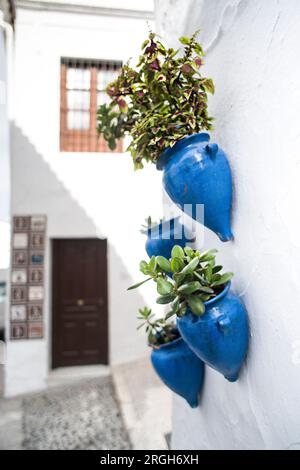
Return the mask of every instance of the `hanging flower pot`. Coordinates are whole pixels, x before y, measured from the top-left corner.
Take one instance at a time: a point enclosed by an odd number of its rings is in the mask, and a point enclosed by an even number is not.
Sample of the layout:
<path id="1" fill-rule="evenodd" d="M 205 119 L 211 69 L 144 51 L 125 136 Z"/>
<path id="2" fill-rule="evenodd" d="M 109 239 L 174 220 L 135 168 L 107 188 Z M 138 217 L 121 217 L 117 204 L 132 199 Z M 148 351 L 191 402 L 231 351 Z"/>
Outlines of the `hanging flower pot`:
<path id="1" fill-rule="evenodd" d="M 163 318 L 156 318 L 151 309 L 146 307 L 139 310 L 139 314 L 138 319 L 142 321 L 138 329 L 144 326 L 148 337 L 148 344 L 152 347 L 151 360 L 154 368 L 156 372 L 165 385 L 175 393 L 186 399 L 190 406 L 194 408 L 198 406 L 198 397 L 203 385 L 204 375 L 204 364 L 190 349 L 180 336 L 180 333 L 174 324 L 167 321 Z"/>
<path id="2" fill-rule="evenodd" d="M 229 290 L 231 283 L 229 282 L 222 292 L 217 297 L 205 302 L 205 313 L 200 316 L 194 314 L 190 309 L 181 317 L 177 319 L 177 324 L 180 332 L 184 340 L 200 359 L 223 375 L 231 382 L 237 381 L 240 370 L 245 359 L 248 347 L 249 334 L 247 313 L 245 307 L 237 296 Z"/>
<path id="3" fill-rule="evenodd" d="M 186 399 L 186 400 L 192 408 L 198 407 L 198 398 L 203 385 L 204 375 L 204 363 L 195 355 L 184 341 L 180 337 L 174 341 L 160 346 L 153 349 L 151 355 L 151 360 L 154 368 L 158 375 L 165 384 L 168 387 L 175 393 Z"/>
<path id="4" fill-rule="evenodd" d="M 204 204 L 204 225 L 216 233 L 222 241 L 227 241 L 233 238 L 230 225 L 230 221 L 232 197 L 232 179 L 229 164 L 225 154 L 216 144 L 209 144 L 210 136 L 206 133 L 200 133 L 186 137 L 170 148 L 165 150 L 160 157 L 157 164 L 157 168 L 163 171 L 163 184 L 166 191 L 175 204 L 184 210 L 185 205 L 191 205 L 191 215 L 196 221 L 199 216 L 197 212 L 197 205 Z"/>
<path id="5" fill-rule="evenodd" d="M 143 281 L 128 288 L 134 289 L 151 280 L 155 282 L 158 295 L 156 302 L 162 305 L 169 305 L 169 311 L 164 318 L 168 319 L 174 315 L 177 315 L 177 326 L 182 338 L 200 359 L 224 375 L 226 379 L 233 382 L 237 380 L 239 372 L 245 359 L 248 347 L 249 332 L 247 311 L 239 298 L 230 291 L 232 272 L 222 273 L 223 266 L 216 264 L 215 256 L 216 250 L 210 250 L 202 253 L 189 247 L 173 246 L 171 258 L 168 260 L 160 256 L 151 258 L 149 262 L 144 261 L 140 262 L 140 270 L 147 278 Z M 172 271 L 172 278 L 168 275 Z"/>
<path id="6" fill-rule="evenodd" d="M 131 153 L 135 169 L 142 169 L 144 161 L 154 163 L 159 170 L 164 170 L 163 183 L 166 191 L 174 202 L 183 210 L 192 207 L 191 216 L 198 221 L 197 206 L 204 205 L 204 225 L 216 233 L 223 242 L 233 239 L 230 223 L 232 192 L 232 181 L 230 168 L 225 154 L 215 143 L 209 144 L 209 136 L 206 132 L 212 129 L 212 118 L 208 113 L 208 93 L 215 93 L 213 79 L 201 76 L 204 51 L 196 39 L 197 32 L 191 38 L 183 37 L 178 39 L 184 47 L 181 56 L 179 51 L 164 46 L 154 33 L 150 33 L 148 38 L 142 45 L 142 53 L 138 64 L 133 68 L 127 64 L 123 66 L 117 79 L 108 85 L 107 92 L 111 100 L 98 109 L 98 131 L 108 143 L 111 149 L 116 148 L 116 141 L 126 135 L 131 135 L 131 142 L 127 150 Z"/>
<path id="7" fill-rule="evenodd" d="M 172 248 L 176 245 L 179 245 L 183 247 L 189 242 L 194 241 L 187 238 L 185 227 L 178 221 L 178 218 L 174 218 L 167 221 L 163 221 L 156 225 L 151 226 L 145 230 L 142 230 L 142 233 L 147 233 L 147 238 L 145 246 L 146 251 L 149 257 L 156 256 L 162 256 L 168 259 L 171 257 Z"/>

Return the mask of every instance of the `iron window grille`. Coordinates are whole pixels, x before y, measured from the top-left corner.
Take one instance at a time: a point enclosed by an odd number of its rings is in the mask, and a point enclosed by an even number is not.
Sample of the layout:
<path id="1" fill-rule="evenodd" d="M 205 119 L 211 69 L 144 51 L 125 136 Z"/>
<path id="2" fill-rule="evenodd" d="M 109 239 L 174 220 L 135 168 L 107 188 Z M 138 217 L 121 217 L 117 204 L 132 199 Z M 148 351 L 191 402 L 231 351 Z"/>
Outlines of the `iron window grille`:
<path id="1" fill-rule="evenodd" d="M 61 93 L 60 116 L 60 151 L 67 152 L 112 152 L 103 138 L 98 136 L 97 129 L 97 110 L 100 105 L 109 101 L 109 98 L 104 90 L 109 83 L 115 79 L 122 65 L 121 62 L 67 58 L 61 58 Z M 119 141 L 114 152 L 123 152 L 123 142 Z"/>

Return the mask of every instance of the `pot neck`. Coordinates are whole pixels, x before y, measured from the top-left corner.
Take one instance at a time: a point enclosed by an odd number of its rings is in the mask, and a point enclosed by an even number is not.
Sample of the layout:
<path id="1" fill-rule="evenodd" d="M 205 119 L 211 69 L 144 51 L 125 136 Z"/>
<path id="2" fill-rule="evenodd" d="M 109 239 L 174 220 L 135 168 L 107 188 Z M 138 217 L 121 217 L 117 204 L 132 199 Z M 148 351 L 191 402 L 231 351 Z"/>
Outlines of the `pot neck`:
<path id="1" fill-rule="evenodd" d="M 231 286 L 231 282 L 228 282 L 223 290 L 219 295 L 212 299 L 205 302 L 204 303 L 206 309 L 203 315 L 199 316 L 194 314 L 191 309 L 188 309 L 187 314 L 186 312 L 187 318 L 188 318 L 192 320 L 192 322 L 205 321 L 211 321 L 211 317 L 212 316 L 208 315 L 210 309 L 213 309 L 222 299 L 226 297 L 229 291 Z"/>
<path id="2" fill-rule="evenodd" d="M 163 151 L 158 160 L 156 166 L 158 170 L 163 170 L 163 169 L 168 161 L 175 153 L 183 148 L 185 148 L 192 144 L 200 142 L 209 142 L 210 138 L 209 133 L 199 133 L 190 135 L 180 140 L 172 147 L 170 147 Z"/>
<path id="3" fill-rule="evenodd" d="M 157 345 L 152 349 L 161 350 L 159 349 L 163 349 L 165 350 L 170 349 L 177 346 L 177 345 L 183 341 L 183 340 L 181 336 L 170 342 L 164 344 L 158 345 Z M 152 345 L 149 346 L 153 347 Z"/>

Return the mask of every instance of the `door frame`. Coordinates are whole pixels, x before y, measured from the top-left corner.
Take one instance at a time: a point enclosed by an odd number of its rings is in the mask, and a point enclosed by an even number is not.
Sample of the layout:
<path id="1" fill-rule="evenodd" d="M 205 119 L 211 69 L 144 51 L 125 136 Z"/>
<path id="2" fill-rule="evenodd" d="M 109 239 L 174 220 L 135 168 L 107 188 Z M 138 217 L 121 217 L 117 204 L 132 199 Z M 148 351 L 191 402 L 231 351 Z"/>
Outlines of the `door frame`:
<path id="1" fill-rule="evenodd" d="M 110 331 L 109 324 L 109 302 L 108 279 L 108 242 L 106 238 L 88 237 L 55 237 L 51 239 L 51 285 L 50 289 L 51 295 L 51 342 L 50 367 L 52 370 L 60 367 L 86 367 L 84 366 L 63 366 L 55 365 L 55 353 L 58 325 L 57 319 L 53 312 L 56 305 L 56 293 L 54 275 L 58 267 L 58 259 L 54 255 L 54 246 L 55 242 L 60 241 L 70 242 L 75 240 L 82 241 L 97 241 L 99 240 L 105 242 L 106 264 L 106 336 L 106 346 L 105 363 L 91 364 L 92 365 L 109 365 L 110 361 L 110 339 L 109 335 Z"/>

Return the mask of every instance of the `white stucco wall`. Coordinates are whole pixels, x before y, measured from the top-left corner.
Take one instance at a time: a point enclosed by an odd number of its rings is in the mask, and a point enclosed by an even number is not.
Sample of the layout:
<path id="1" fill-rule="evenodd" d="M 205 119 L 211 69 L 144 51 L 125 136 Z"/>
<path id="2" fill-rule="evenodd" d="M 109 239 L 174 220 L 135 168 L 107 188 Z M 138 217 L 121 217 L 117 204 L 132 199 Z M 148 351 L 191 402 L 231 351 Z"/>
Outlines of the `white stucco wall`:
<path id="1" fill-rule="evenodd" d="M 12 127 L 12 208 L 13 214 L 47 214 L 49 239 L 62 237 L 104 237 L 108 239 L 110 358 L 111 365 L 132 360 L 148 353 L 144 335 L 136 333 L 136 314 L 139 307 L 153 303 L 152 290 L 146 287 L 138 292 L 129 293 L 125 290 L 139 278 L 138 263 L 145 255 L 144 247 L 145 239 L 139 232 L 140 225 L 149 214 L 161 215 L 160 175 L 153 167 L 141 172 L 134 173 L 130 156 L 125 154 L 59 153 L 60 62 L 61 57 L 95 58 L 125 61 L 139 52 L 140 45 L 148 31 L 146 21 L 142 19 L 43 11 L 35 11 L 19 8 L 17 14 L 15 56 L 15 96 L 14 123 Z M 9 342 L 7 355 L 6 394 L 11 395 L 41 388 L 45 385 L 50 366 L 51 350 L 51 296 L 50 291 L 51 269 L 50 240 L 47 247 L 45 315 L 46 337 L 42 340 L 29 340 Z M 150 10 L 152 1 L 144 3 L 144 10 Z M 131 1 L 127 7 L 132 9 L 137 2 Z M 104 5 L 110 2 L 92 2 Z"/>
<path id="2" fill-rule="evenodd" d="M 210 100 L 210 112 L 215 118 L 215 130 L 212 137 L 227 151 L 234 178 L 233 230 L 236 240 L 224 245 L 210 232 L 205 230 L 205 247 L 217 247 L 220 251 L 220 257 L 226 267 L 235 272 L 234 288 L 244 301 L 249 313 L 252 334 L 248 359 L 238 382 L 231 384 L 215 371 L 207 368 L 202 400 L 198 409 L 192 410 L 178 397 L 174 398 L 173 449 L 300 449 L 300 410 L 299 405 L 300 383 L 300 291 L 299 287 L 300 269 L 299 213 L 298 204 L 300 197 L 299 113 L 300 105 L 300 71 L 299 54 L 300 32 L 300 2 L 295 0 L 156 0 L 157 29 L 173 45 L 177 37 L 201 28 L 200 38 L 207 52 L 205 73 L 214 79 L 217 93 Z"/>
<path id="3" fill-rule="evenodd" d="M 9 117 L 8 100 L 9 96 L 8 89 L 8 78 L 11 38 L 11 28 L 8 23 L 4 22 L 3 12 L 0 9 L 0 173 L 1 177 L 0 192 L 0 269 L 7 269 L 9 266 L 9 228 L 10 206 L 10 161 L 9 156 L 10 152 L 9 137 Z"/>

